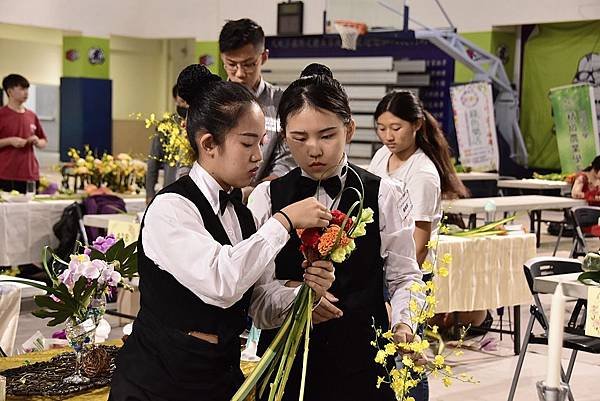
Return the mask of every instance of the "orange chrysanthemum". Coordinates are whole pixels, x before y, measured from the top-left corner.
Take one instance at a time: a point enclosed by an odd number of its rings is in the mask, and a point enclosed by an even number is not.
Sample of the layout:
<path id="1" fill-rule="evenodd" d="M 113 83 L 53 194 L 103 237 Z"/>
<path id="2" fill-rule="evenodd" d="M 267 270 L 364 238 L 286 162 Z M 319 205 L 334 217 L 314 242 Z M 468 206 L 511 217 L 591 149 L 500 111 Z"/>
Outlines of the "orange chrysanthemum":
<path id="1" fill-rule="evenodd" d="M 322 256 L 326 256 L 332 252 L 341 228 L 337 225 L 331 224 L 321 236 L 318 244 L 318 248 L 319 252 Z M 350 241 L 345 232 L 343 231 L 337 247 L 344 247 L 348 245 Z"/>

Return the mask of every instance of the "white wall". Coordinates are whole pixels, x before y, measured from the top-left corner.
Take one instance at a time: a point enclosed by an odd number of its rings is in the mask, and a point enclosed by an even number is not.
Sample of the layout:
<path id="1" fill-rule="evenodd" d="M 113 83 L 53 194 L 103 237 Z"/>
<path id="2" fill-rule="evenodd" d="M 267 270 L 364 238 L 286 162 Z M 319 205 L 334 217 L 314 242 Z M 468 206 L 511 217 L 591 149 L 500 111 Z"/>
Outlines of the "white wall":
<path id="1" fill-rule="evenodd" d="M 253 18 L 262 25 L 268 35 L 276 34 L 276 6 L 281 0 L 72 0 L 0 0 L 0 22 L 79 31 L 88 36 L 101 36 L 118 35 L 147 38 L 176 38 L 193 37 L 204 40 L 216 40 L 220 29 L 225 20 L 246 17 Z M 600 0 L 441 0 L 443 5 L 456 27 L 463 32 L 488 31 L 493 26 L 583 20 L 600 19 Z M 304 33 L 321 33 L 323 11 L 327 6 L 329 17 L 336 18 L 349 18 L 363 20 L 372 25 L 401 25 L 400 18 L 378 5 L 376 0 L 305 0 Z M 447 26 L 445 20 L 433 0 L 415 0 L 410 3 L 412 17 L 429 26 Z M 385 0 L 400 10 L 402 0 Z"/>

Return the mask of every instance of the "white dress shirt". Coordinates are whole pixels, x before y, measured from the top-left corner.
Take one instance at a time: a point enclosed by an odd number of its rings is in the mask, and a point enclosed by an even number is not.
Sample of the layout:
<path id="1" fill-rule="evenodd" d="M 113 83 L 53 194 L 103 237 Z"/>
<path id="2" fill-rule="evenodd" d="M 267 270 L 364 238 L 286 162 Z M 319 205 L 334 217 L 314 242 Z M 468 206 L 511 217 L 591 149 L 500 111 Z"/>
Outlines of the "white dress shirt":
<path id="1" fill-rule="evenodd" d="M 201 214 L 193 202 L 178 194 L 172 193 L 161 194 L 156 197 L 146 212 L 142 241 L 145 254 L 162 269 L 174 276 L 176 280 L 195 294 L 205 303 L 224 308 L 228 308 L 237 302 L 268 268 L 273 268 L 276 255 L 284 246 L 289 238 L 289 234 L 282 224 L 274 218 L 261 222 L 261 228 L 252 236 L 243 241 L 240 225 L 233 206 L 229 202 L 222 216 L 219 211 L 219 191 L 223 189 L 212 176 L 196 162 L 188 174 L 207 199 L 223 226 L 230 240 L 232 245 L 222 245 L 214 239 L 205 227 Z"/>
<path id="2" fill-rule="evenodd" d="M 422 275 L 416 262 L 415 245 L 413 237 L 414 223 L 403 202 L 407 202 L 401 196 L 400 183 L 381 179 L 378 196 L 379 218 L 379 228 L 381 239 L 380 255 L 384 260 L 385 277 L 391 297 L 392 313 L 392 327 L 399 323 L 405 323 L 412 327 L 408 306 L 411 295 L 409 289 L 413 281 L 422 284 Z M 287 280 L 275 280 L 275 267 L 269 267 L 255 285 L 250 309 L 250 313 L 257 327 L 265 329 L 280 327 L 285 317 L 284 311 L 292 303 L 297 290 L 284 286 Z M 262 182 L 250 195 L 248 206 L 260 224 L 265 224 L 271 216 L 270 182 Z M 316 197 L 330 209 L 337 206 L 327 194 L 323 187 L 319 187 Z M 419 303 L 423 302 L 423 294 L 413 294 Z M 344 185 L 347 173 L 341 174 L 339 167 L 338 173 Z M 367 224 L 366 230 L 376 229 Z"/>

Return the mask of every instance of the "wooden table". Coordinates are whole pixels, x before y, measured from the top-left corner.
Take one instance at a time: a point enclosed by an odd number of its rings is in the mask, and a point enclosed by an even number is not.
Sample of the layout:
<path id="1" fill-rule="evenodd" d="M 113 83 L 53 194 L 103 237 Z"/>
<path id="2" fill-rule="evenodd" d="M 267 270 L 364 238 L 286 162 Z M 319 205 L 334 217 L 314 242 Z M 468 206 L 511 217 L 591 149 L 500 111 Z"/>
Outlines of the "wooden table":
<path id="1" fill-rule="evenodd" d="M 490 197 L 486 198 L 472 198 L 453 200 L 449 201 L 445 199 L 442 203 L 443 210 L 447 213 L 456 213 L 469 215 L 469 227 L 475 227 L 476 223 L 476 215 L 479 213 L 485 213 L 485 205 L 490 201 L 494 203 L 496 207 L 495 214 L 511 213 L 522 211 L 528 211 L 530 218 L 530 229 L 532 233 L 536 233 L 537 239 L 537 245 L 539 248 L 541 221 L 541 214 L 542 210 L 569 209 L 576 206 L 584 206 L 588 204 L 583 200 L 561 197 L 538 195 L 522 195 L 520 196 Z"/>

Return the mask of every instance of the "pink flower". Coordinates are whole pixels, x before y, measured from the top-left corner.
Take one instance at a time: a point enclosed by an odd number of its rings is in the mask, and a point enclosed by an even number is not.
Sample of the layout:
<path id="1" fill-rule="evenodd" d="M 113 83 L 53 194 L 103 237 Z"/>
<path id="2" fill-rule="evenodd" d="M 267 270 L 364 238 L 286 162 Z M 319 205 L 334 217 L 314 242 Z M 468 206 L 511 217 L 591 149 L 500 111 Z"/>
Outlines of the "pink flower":
<path id="1" fill-rule="evenodd" d="M 110 234 L 105 237 L 100 236 L 96 238 L 93 242 L 92 247 L 102 253 L 106 253 L 117 241 L 117 240 L 113 234 Z"/>

